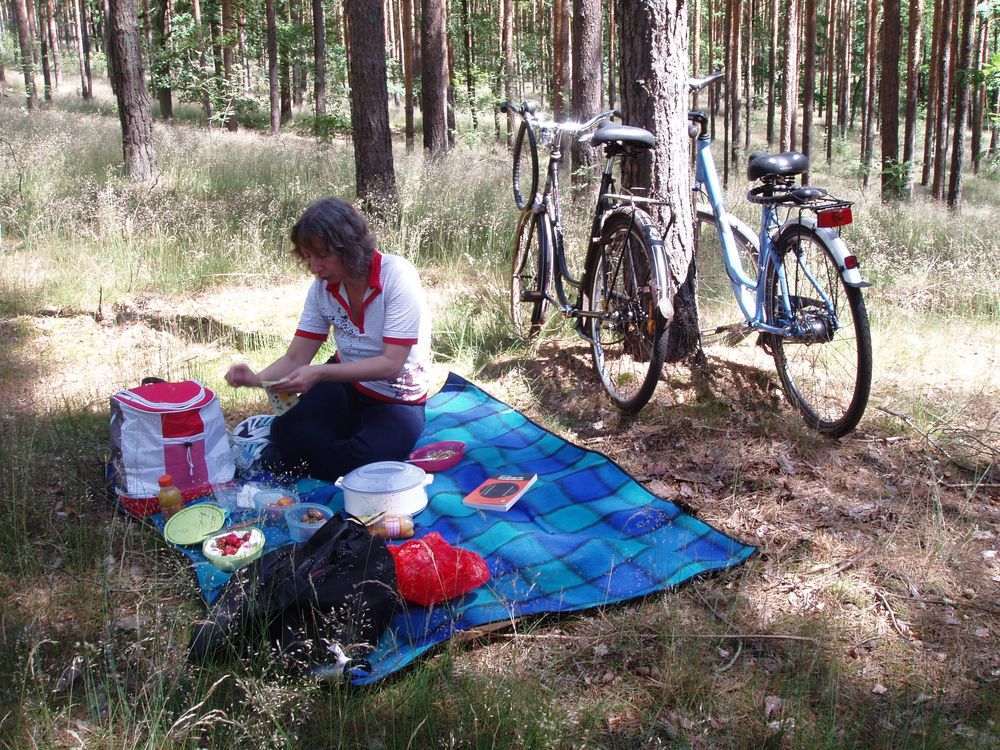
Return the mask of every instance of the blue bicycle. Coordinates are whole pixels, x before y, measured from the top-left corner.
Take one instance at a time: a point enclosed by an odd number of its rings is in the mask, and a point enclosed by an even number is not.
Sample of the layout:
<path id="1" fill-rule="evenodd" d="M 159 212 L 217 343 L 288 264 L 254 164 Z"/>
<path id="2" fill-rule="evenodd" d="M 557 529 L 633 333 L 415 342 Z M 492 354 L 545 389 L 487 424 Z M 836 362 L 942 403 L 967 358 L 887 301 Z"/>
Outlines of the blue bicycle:
<path id="1" fill-rule="evenodd" d="M 861 289 L 870 285 L 863 280 L 856 256 L 850 251 L 839 232 L 852 221 L 851 202 L 833 198 L 822 188 L 795 185 L 796 178 L 809 169 L 808 157 L 800 153 L 750 154 L 746 176 L 754 185 L 746 197 L 762 208 L 758 235 L 725 210 L 724 195 L 712 157 L 707 115 L 702 112 L 689 112 L 689 133 L 696 139 L 695 190 L 708 201 L 697 205 L 696 230 L 711 223 L 716 228 L 728 279 L 744 320 L 704 332 L 724 335 L 731 344 L 757 332 L 759 345 L 773 358 L 787 400 L 800 411 L 809 426 L 831 437 L 843 436 L 856 427 L 867 406 L 871 386 L 872 353 L 869 323 Z M 689 81 L 689 91 L 694 94 L 722 78 L 722 70 L 709 76 Z"/>

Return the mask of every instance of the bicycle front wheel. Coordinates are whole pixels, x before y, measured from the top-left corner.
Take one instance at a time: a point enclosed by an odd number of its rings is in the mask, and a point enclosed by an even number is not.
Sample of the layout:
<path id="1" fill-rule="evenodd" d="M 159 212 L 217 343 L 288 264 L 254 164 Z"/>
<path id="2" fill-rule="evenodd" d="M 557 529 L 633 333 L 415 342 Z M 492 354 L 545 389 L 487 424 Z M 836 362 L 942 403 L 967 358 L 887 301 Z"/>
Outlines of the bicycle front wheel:
<path id="1" fill-rule="evenodd" d="M 870 393 L 872 370 L 872 351 L 868 317 L 860 289 L 846 284 L 841 276 L 836 258 L 824 238 L 812 226 L 796 223 L 787 226 L 776 240 L 776 258 L 767 271 L 766 288 L 769 323 L 789 328 L 789 334 L 767 336 L 786 397 L 801 413 L 809 426 L 828 436 L 840 437 L 854 429 L 864 413 Z M 780 284 L 778 266 L 784 270 L 785 287 Z"/>
<path id="2" fill-rule="evenodd" d="M 523 212 L 519 221 L 515 239 L 510 289 L 511 297 L 511 314 L 515 329 L 520 337 L 528 341 L 537 336 L 547 317 L 549 300 L 546 296 L 550 285 L 551 271 L 550 255 L 552 246 L 552 233 L 549 217 L 545 213 Z"/>
<path id="3" fill-rule="evenodd" d="M 539 175 L 537 144 L 533 128 L 526 122 L 522 120 L 514 143 L 513 154 L 512 186 L 515 203 L 518 209 L 523 210 L 533 203 L 537 190 Z"/>
<path id="4" fill-rule="evenodd" d="M 642 210 L 618 211 L 607 220 L 603 234 L 606 241 L 600 252 L 593 254 L 586 275 L 588 282 L 586 302 L 589 312 L 598 314 L 587 318 L 595 370 L 612 401 L 625 413 L 636 413 L 646 404 L 654 392 L 665 357 L 667 344 L 666 330 L 668 321 L 664 319 L 657 306 L 661 291 L 658 287 L 655 270 L 655 253 L 662 252 L 662 240 L 652 219 Z"/>

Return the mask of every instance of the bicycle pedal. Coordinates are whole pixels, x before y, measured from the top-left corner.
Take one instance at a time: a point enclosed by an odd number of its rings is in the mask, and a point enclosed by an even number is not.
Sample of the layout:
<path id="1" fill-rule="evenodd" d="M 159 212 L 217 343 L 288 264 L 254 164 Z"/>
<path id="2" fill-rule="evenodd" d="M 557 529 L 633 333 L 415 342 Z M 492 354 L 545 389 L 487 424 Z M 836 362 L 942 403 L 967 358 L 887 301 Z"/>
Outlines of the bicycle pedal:
<path id="1" fill-rule="evenodd" d="M 727 326 L 721 326 L 715 329 L 715 333 L 721 334 L 720 341 L 724 346 L 735 346 L 739 344 L 747 338 L 753 333 L 753 329 L 741 323 L 735 323 Z"/>
<path id="2" fill-rule="evenodd" d="M 521 293 L 521 302 L 541 302 L 546 300 L 546 296 L 543 292 L 535 290 L 527 290 Z"/>

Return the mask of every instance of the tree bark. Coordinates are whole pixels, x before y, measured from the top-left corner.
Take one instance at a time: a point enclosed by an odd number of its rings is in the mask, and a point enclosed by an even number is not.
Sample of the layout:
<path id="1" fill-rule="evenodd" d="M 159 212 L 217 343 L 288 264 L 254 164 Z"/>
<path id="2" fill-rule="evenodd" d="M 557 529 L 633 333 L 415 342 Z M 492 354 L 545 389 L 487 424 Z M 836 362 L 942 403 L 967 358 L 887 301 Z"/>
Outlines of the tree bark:
<path id="1" fill-rule="evenodd" d="M 866 38 L 864 50 L 864 64 L 865 74 L 862 107 L 862 138 L 861 161 L 863 169 L 863 182 L 866 187 L 870 184 L 871 178 L 873 150 L 874 145 L 876 87 L 875 83 L 876 73 L 877 26 L 878 8 L 876 0 L 868 0 L 866 16 Z"/>
<path id="2" fill-rule="evenodd" d="M 81 90 L 82 98 L 86 101 L 91 101 L 93 94 L 93 87 L 90 60 L 90 45 L 85 0 L 72 0 L 76 19 L 79 62 L 81 79 Z"/>
<path id="3" fill-rule="evenodd" d="M 200 0 L 191 0 L 193 21 L 195 28 L 195 37 L 198 48 L 199 60 L 198 64 L 199 80 L 202 90 L 202 106 L 206 121 L 210 121 L 212 114 L 212 106 L 207 83 L 208 76 L 207 69 L 207 54 L 204 42 L 204 36 L 200 6 Z"/>
<path id="4" fill-rule="evenodd" d="M 44 11 L 45 18 L 44 21 L 47 27 L 54 74 L 54 90 L 57 91 L 61 88 L 63 80 L 61 54 L 59 46 L 59 36 L 56 18 L 55 0 L 45 0 Z"/>
<path id="5" fill-rule="evenodd" d="M 781 115 L 780 150 L 786 151 L 792 148 L 795 137 L 794 130 L 795 113 L 798 105 L 798 93 L 797 89 L 798 79 L 798 0 L 787 0 L 785 25 L 786 37 L 784 63 L 784 82 Z"/>
<path id="6" fill-rule="evenodd" d="M 313 21 L 314 63 L 314 103 L 316 123 L 315 131 L 319 132 L 320 122 L 326 115 L 326 49 L 325 16 L 323 0 L 312 0 Z M 267 0 L 272 3 L 275 0 Z"/>
<path id="7" fill-rule="evenodd" d="M 235 89 L 232 77 L 234 57 L 233 52 L 233 44 L 234 24 L 232 4 L 232 0 L 221 0 L 222 39 L 221 43 L 223 67 L 223 74 L 229 100 L 226 106 L 230 111 L 225 120 L 227 129 L 232 132 L 238 131 L 238 122 L 234 112 L 233 97 L 232 93 Z"/>
<path id="8" fill-rule="evenodd" d="M 972 124 L 971 157 L 973 165 L 974 174 L 979 174 L 981 160 L 984 107 L 987 96 L 985 81 L 981 81 L 975 89 L 972 112 Z M 978 21 L 976 52 L 979 70 L 984 70 L 987 64 L 989 19 L 980 17 Z"/>
<path id="9" fill-rule="evenodd" d="M 414 54 L 413 0 L 401 0 L 402 6 L 404 79 L 405 141 L 407 152 L 412 152 L 414 148 L 414 107 L 413 84 Z"/>
<path id="10" fill-rule="evenodd" d="M 975 14 L 975 0 L 964 0 L 961 12 L 961 40 L 958 47 L 958 59 L 956 65 L 958 72 L 955 83 L 955 102 L 954 129 L 951 164 L 947 201 L 949 208 L 955 211 L 960 210 L 962 200 L 963 182 L 963 168 L 966 130 L 969 110 L 969 75 L 972 59 L 972 31 Z"/>
<path id="11" fill-rule="evenodd" d="M 741 94 L 742 70 L 742 8 L 743 0 L 731 0 L 731 12 L 729 32 L 730 37 L 728 83 L 729 94 L 728 119 L 729 129 L 730 165 L 734 172 L 738 169 L 741 151 L 740 144 L 740 133 L 741 113 L 743 104 Z"/>
<path id="12" fill-rule="evenodd" d="M 552 10 L 553 16 L 553 44 L 554 50 L 552 96 L 554 118 L 558 120 L 565 118 L 569 109 L 566 100 L 570 85 L 571 62 L 570 41 L 570 25 L 567 9 L 568 0 L 553 0 Z"/>
<path id="13" fill-rule="evenodd" d="M 602 100 L 601 79 L 601 63 L 602 59 L 601 42 L 601 8 L 599 0 L 573 0 L 573 33 L 575 52 L 573 59 L 572 113 L 575 120 L 583 122 L 599 112 Z M 572 158 L 573 182 L 578 185 L 587 184 L 590 178 L 589 171 L 598 160 L 589 143 L 582 143 L 577 139 L 572 140 Z"/>
<path id="14" fill-rule="evenodd" d="M 444 154 L 448 149 L 447 118 L 447 101 L 448 71 L 446 37 L 446 12 L 443 0 L 423 0 L 422 9 L 421 38 L 422 66 L 421 97 L 423 120 L 423 146 L 428 155 L 433 158 Z"/>
<path id="15" fill-rule="evenodd" d="M 812 134 L 816 77 L 816 22 L 817 0 L 805 0 L 804 13 L 804 39 L 805 43 L 803 54 L 805 64 L 803 86 L 804 85 L 801 147 L 801 151 L 812 161 Z M 802 184 L 809 184 L 811 174 L 807 171 L 802 177 Z"/>
<path id="16" fill-rule="evenodd" d="M 881 125 L 881 190 L 883 199 L 895 200 L 901 196 L 904 181 L 899 170 L 899 74 L 901 25 L 899 0 L 884 0 L 881 34 L 881 75 L 879 87 L 879 118 Z"/>
<path id="17" fill-rule="evenodd" d="M 278 58 L 278 47 L 276 17 L 276 0 L 265 0 L 265 15 L 267 60 L 269 99 L 270 129 L 273 135 L 281 132 L 281 109 Z"/>
<path id="18" fill-rule="evenodd" d="M 469 7 L 469 0 L 461 0 L 461 6 L 464 29 L 463 39 L 464 43 L 464 67 L 466 90 L 470 111 L 473 132 L 478 131 L 478 122 L 475 83 L 473 71 L 473 57 L 474 41 L 473 30 Z"/>
<path id="19" fill-rule="evenodd" d="M 921 24 L 923 5 L 923 0 L 909 0 L 909 29 L 908 36 L 906 93 L 903 147 L 903 161 L 905 165 L 906 175 L 904 189 L 907 196 L 912 196 L 914 182 L 916 134 L 918 109 L 921 53 Z"/>
<path id="20" fill-rule="evenodd" d="M 151 65 L 154 75 L 154 87 L 159 105 L 161 117 L 166 120 L 172 119 L 172 92 L 169 85 L 170 65 L 167 48 L 170 32 L 171 0 L 154 0 L 151 23 L 153 38 L 153 52 Z"/>
<path id="21" fill-rule="evenodd" d="M 688 39 L 687 6 L 684 0 L 623 0 L 620 7 L 621 101 L 626 121 L 646 128 L 656 136 L 656 147 L 629 161 L 623 181 L 624 186 L 649 186 L 651 194 L 670 197 L 672 216 L 656 216 L 662 228 L 670 269 L 679 286 L 674 295 L 675 314 L 668 331 L 668 361 L 679 361 L 689 357 L 702 358 L 695 291 L 696 283 L 687 127 L 687 57 Z"/>
<path id="22" fill-rule="evenodd" d="M 514 0 L 499 0 L 502 16 L 500 42 L 500 86 L 507 101 L 514 101 L 513 74 L 514 60 L 513 49 Z M 513 114 L 507 114 L 507 141 L 509 147 L 512 143 L 513 135 Z"/>
<path id="23" fill-rule="evenodd" d="M 158 174 L 155 162 L 155 151 L 149 97 L 146 89 L 142 56 L 142 43 L 134 0 L 109 0 L 108 34 L 109 42 L 109 66 L 111 76 L 114 80 L 123 140 L 124 163 L 127 174 L 132 181 L 150 183 L 156 180 Z"/>
<path id="24" fill-rule="evenodd" d="M 934 198 L 941 200 L 945 199 L 945 183 L 948 149 L 948 122 L 951 103 L 951 82 L 952 61 L 951 52 L 952 26 L 955 0 L 942 0 L 941 38 L 937 63 L 940 67 L 939 74 L 939 93 L 935 120 L 934 149 L 935 153 L 932 177 L 931 191 Z"/>
<path id="25" fill-rule="evenodd" d="M 826 55 L 827 71 L 825 104 L 826 152 L 827 165 L 832 163 L 832 148 L 834 124 L 834 107 L 835 85 L 837 66 L 836 61 L 837 57 L 835 41 L 836 23 L 836 11 L 837 5 L 836 0 L 828 0 L 827 37 Z"/>
<path id="26" fill-rule="evenodd" d="M 941 23 L 943 0 L 934 0 L 934 10 L 932 28 L 932 42 L 929 63 L 929 76 L 924 141 L 924 149 L 921 178 L 921 185 L 930 186 L 935 150 L 935 144 L 934 137 L 936 129 L 936 122 L 940 92 L 940 67 L 938 63 L 940 53 L 942 22 Z"/>
<path id="27" fill-rule="evenodd" d="M 344 9 L 347 20 L 352 53 L 349 73 L 351 96 L 351 109 L 357 191 L 358 199 L 369 213 L 393 216 L 397 210 L 397 196 L 389 125 L 383 11 L 381 0 L 345 0 Z"/>
<path id="28" fill-rule="evenodd" d="M 26 0 L 13 0 L 20 50 L 21 65 L 24 79 L 26 107 L 30 110 L 37 108 L 38 103 L 34 72 L 33 56 L 33 44 Z"/>

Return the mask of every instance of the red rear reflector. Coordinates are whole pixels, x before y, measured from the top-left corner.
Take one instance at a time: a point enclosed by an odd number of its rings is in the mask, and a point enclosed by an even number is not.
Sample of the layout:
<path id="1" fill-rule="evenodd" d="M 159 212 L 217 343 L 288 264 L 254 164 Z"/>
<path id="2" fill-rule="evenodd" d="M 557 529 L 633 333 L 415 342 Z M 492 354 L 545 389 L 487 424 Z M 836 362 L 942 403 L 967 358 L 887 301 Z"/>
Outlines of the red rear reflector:
<path id="1" fill-rule="evenodd" d="M 851 224 L 853 220 L 851 206 L 823 211 L 818 213 L 818 226 L 822 228 L 829 228 Z"/>
<path id="2" fill-rule="evenodd" d="M 856 268 L 859 266 L 856 256 L 851 255 L 844 258 L 844 268 L 848 270 Z"/>

